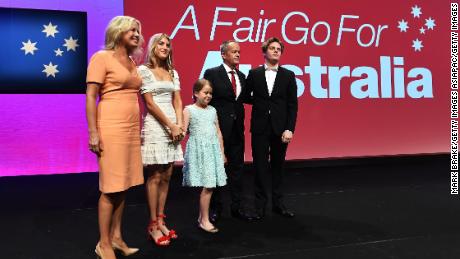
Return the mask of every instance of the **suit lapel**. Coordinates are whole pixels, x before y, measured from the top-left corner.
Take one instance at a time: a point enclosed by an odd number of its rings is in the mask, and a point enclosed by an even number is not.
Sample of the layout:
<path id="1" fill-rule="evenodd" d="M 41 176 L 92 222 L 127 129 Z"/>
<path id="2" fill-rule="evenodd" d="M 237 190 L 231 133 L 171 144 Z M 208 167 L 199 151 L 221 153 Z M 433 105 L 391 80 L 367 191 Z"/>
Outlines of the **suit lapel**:
<path id="1" fill-rule="evenodd" d="M 237 99 L 239 99 L 241 95 L 242 92 L 243 94 L 243 90 L 245 87 L 245 81 L 244 74 L 238 70 L 237 69 L 237 74 L 239 79 L 241 90 L 240 94 Z"/>
<path id="2" fill-rule="evenodd" d="M 272 91 L 272 95 L 271 93 L 272 96 L 279 87 L 279 84 L 282 77 L 282 73 L 283 73 L 282 69 L 279 65 L 276 75 Z"/>
<path id="3" fill-rule="evenodd" d="M 258 73 L 260 73 L 263 80 L 263 84 L 260 84 L 264 86 L 264 90 L 263 90 L 265 94 L 265 95 L 269 97 L 271 95 L 269 95 L 267 82 L 265 74 L 265 67 L 263 66 L 260 67 L 260 72 Z"/>
<path id="4" fill-rule="evenodd" d="M 234 98 L 236 97 L 234 91 L 233 92 L 233 87 L 225 69 L 225 68 L 222 64 L 219 68 L 219 75 L 221 78 L 222 82 L 225 82 L 224 87 L 224 91 L 230 92 L 234 97 Z"/>
<path id="5" fill-rule="evenodd" d="M 237 73 L 240 83 L 242 89 L 245 85 L 245 81 L 244 74 L 238 70 L 237 69 Z"/>

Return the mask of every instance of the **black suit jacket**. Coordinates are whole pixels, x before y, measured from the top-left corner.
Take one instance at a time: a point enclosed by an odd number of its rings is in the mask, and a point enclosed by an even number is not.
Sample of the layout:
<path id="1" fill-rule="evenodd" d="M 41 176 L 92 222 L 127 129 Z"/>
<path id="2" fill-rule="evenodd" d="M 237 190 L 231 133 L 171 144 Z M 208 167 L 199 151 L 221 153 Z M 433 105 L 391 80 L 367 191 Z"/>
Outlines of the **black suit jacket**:
<path id="1" fill-rule="evenodd" d="M 295 131 L 296 121 L 298 107 L 297 92 L 297 87 L 294 73 L 280 66 L 275 79 L 273 90 L 271 95 L 269 95 L 266 81 L 264 65 L 257 68 L 250 70 L 246 82 L 245 91 L 242 96 L 244 102 L 252 104 L 251 129 L 251 133 L 262 133 L 265 131 L 270 118 L 271 126 L 275 134 L 280 135 L 286 130 Z"/>
<path id="2" fill-rule="evenodd" d="M 215 106 L 218 116 L 219 124 L 224 140 L 227 140 L 231 134 L 231 130 L 235 127 L 235 128 L 241 136 L 244 136 L 244 106 L 241 100 L 241 93 L 237 100 L 231 82 L 223 65 L 205 70 L 204 78 L 211 82 L 213 89 L 213 97 L 210 103 L 214 108 Z M 242 93 L 245 87 L 245 75 L 237 70 L 237 74 L 241 85 Z"/>

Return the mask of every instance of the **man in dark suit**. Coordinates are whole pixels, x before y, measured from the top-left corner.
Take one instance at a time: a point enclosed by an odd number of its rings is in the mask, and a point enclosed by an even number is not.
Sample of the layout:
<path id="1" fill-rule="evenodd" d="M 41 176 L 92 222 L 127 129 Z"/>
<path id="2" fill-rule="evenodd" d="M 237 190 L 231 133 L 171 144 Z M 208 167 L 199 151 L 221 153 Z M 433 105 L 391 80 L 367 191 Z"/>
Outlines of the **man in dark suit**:
<path id="1" fill-rule="evenodd" d="M 271 166 L 272 189 L 272 211 L 286 217 L 293 217 L 294 213 L 288 210 L 283 202 L 282 185 L 285 157 L 288 144 L 292 139 L 295 128 L 298 107 L 297 96 L 297 87 L 294 73 L 284 68 L 279 66 L 280 58 L 284 50 L 284 44 L 277 38 L 271 38 L 262 44 L 265 61 L 265 65 L 249 71 L 243 95 L 244 102 L 252 104 L 251 126 L 252 142 L 252 153 L 255 172 L 255 206 L 257 214 L 256 220 L 264 217 L 268 196 L 268 186 L 266 179 Z"/>
<path id="2" fill-rule="evenodd" d="M 223 61 L 222 65 L 205 70 L 204 78 L 211 82 L 213 89 L 213 97 L 210 103 L 217 111 L 220 128 L 222 132 L 224 144 L 224 150 L 227 161 L 226 169 L 231 196 L 231 216 L 245 220 L 252 220 L 252 217 L 243 210 L 242 203 L 242 179 L 244 163 L 244 107 L 242 102 L 239 97 L 242 90 L 245 86 L 245 75 L 237 69 L 239 63 L 240 53 L 240 45 L 235 41 L 224 41 L 220 48 Z M 211 221 L 216 222 L 219 218 L 222 212 L 223 207 L 222 202 L 221 191 L 218 187 L 213 193 L 210 206 L 210 217 Z"/>

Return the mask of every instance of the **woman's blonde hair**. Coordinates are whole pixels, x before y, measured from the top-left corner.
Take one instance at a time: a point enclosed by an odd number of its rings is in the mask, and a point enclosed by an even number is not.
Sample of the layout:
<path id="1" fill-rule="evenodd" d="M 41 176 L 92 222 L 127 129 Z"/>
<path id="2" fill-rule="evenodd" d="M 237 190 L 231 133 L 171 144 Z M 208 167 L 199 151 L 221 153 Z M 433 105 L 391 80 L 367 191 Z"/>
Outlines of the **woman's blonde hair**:
<path id="1" fill-rule="evenodd" d="M 106 29 L 105 34 L 105 50 L 113 50 L 121 40 L 124 33 L 130 30 L 134 23 L 137 23 L 139 30 L 139 42 L 138 46 L 131 54 L 135 54 L 141 52 L 141 47 L 144 41 L 142 36 L 141 29 L 141 25 L 140 21 L 132 17 L 128 16 L 116 16 L 110 21 Z"/>
<path id="2" fill-rule="evenodd" d="M 163 39 L 163 38 L 168 40 L 170 45 L 170 49 L 168 57 L 166 58 L 165 65 L 166 65 L 165 69 L 167 69 L 171 75 L 172 78 L 174 78 L 174 73 L 173 54 L 172 43 L 170 38 L 168 34 L 162 33 L 157 33 L 152 36 L 149 40 L 145 59 L 145 63 L 147 66 L 152 68 L 158 66 L 155 56 L 155 50 L 157 46 L 161 39 Z"/>

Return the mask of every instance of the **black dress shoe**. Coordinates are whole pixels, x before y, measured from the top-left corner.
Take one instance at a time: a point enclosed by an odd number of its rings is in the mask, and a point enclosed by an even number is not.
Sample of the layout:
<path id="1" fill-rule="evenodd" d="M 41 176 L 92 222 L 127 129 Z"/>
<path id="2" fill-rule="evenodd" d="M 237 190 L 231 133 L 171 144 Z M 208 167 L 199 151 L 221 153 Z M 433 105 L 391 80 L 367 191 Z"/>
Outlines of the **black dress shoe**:
<path id="1" fill-rule="evenodd" d="M 258 210 L 255 215 L 254 218 L 254 220 L 258 221 L 262 220 L 265 216 L 265 210 Z"/>
<path id="2" fill-rule="evenodd" d="M 217 223 L 220 218 L 221 214 L 221 213 L 215 210 L 211 210 L 209 215 L 209 219 L 212 224 Z"/>
<path id="3" fill-rule="evenodd" d="M 287 209 L 286 207 L 282 206 L 274 206 L 272 209 L 273 212 L 282 216 L 285 217 L 291 218 L 295 216 L 295 214 Z"/>
<path id="4" fill-rule="evenodd" d="M 231 216 L 235 218 L 247 221 L 252 221 L 254 220 L 254 216 L 249 214 L 241 209 L 237 209 L 239 210 L 232 210 L 231 212 Z"/>

